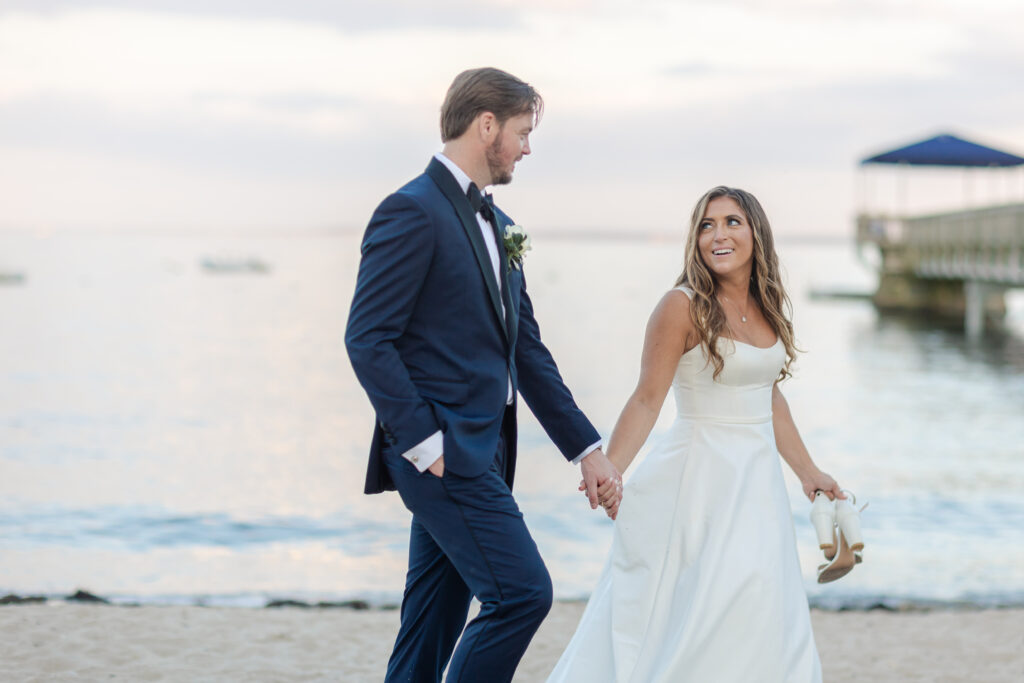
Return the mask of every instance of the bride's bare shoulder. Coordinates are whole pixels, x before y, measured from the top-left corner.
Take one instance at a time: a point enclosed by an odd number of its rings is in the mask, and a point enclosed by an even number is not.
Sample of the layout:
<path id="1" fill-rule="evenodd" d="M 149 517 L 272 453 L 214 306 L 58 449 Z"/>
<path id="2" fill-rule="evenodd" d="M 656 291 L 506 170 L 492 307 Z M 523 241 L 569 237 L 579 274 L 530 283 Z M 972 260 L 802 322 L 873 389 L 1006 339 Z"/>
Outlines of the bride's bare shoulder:
<path id="1" fill-rule="evenodd" d="M 690 313 L 690 296 L 679 288 L 674 288 L 664 294 L 652 313 L 649 323 L 649 331 L 675 339 L 681 338 L 688 341 L 695 330 Z"/>
<path id="2" fill-rule="evenodd" d="M 679 316 L 690 322 L 690 305 L 693 292 L 687 288 L 681 287 L 676 287 L 665 293 L 659 302 L 655 309 L 655 315 L 661 311 L 674 317 Z"/>

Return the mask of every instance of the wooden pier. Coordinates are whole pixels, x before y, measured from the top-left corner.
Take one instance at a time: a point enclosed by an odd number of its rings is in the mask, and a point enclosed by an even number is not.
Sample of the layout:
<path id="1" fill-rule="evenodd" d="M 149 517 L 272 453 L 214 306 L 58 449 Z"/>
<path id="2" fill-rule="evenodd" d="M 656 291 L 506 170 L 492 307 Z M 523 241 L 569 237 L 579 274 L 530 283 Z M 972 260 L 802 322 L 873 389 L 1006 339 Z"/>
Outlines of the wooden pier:
<path id="1" fill-rule="evenodd" d="M 1024 202 L 913 217 L 900 217 L 879 214 L 858 216 L 856 237 L 859 251 L 873 245 L 881 252 L 880 281 L 873 301 L 881 310 L 924 311 L 944 317 L 954 316 L 963 319 L 966 333 L 970 338 L 980 338 L 986 325 L 998 322 L 1005 313 L 1004 293 L 1009 288 L 1024 287 Z"/>

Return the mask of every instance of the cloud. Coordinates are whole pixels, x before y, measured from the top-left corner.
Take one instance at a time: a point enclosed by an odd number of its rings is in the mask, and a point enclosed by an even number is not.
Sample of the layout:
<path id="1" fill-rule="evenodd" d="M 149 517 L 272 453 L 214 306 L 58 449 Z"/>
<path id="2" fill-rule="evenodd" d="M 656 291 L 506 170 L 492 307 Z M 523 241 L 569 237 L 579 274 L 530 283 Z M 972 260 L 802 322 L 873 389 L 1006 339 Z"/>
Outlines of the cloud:
<path id="1" fill-rule="evenodd" d="M 39 215 L 94 224 L 156 214 L 163 205 L 174 204 L 177 220 L 239 224 L 278 219 L 313 222 L 363 220 L 376 200 L 421 169 L 438 144 L 438 107 L 452 76 L 468 65 L 495 64 L 533 81 L 548 102 L 546 119 L 534 136 L 535 158 L 524 160 L 508 205 L 557 226 L 618 225 L 657 226 L 709 185 L 725 181 L 777 192 L 783 207 L 806 202 L 804 185 L 813 184 L 820 222 L 845 226 L 855 161 L 868 149 L 947 127 L 988 140 L 1024 135 L 1018 115 L 1024 100 L 1015 84 L 1023 61 L 1005 8 L 997 27 L 971 15 L 969 6 L 944 4 L 929 14 L 874 5 L 871 13 L 837 1 L 816 12 L 800 0 L 772 3 L 674 3 L 641 0 L 628 6 L 602 2 L 492 2 L 484 8 L 503 19 L 466 28 L 457 21 L 419 22 L 407 2 L 373 3 L 359 22 L 339 18 L 360 9 L 354 3 L 176 3 L 151 1 L 125 9 L 116 2 L 101 8 L 68 10 L 69 3 L 45 2 L 46 12 L 0 12 L 0 155 L 15 154 L 21 166 L 8 160 L 0 187 L 6 195 L 34 196 L 29 185 L 48 182 L 57 201 L 65 191 L 76 213 L 37 209 Z M 93 196 L 108 196 L 98 179 L 116 186 L 121 173 L 133 196 L 115 205 L 88 201 L 75 174 L 89 175 Z M 0 222 L 32 216 L 32 205 L 0 206 Z M 460 13 L 465 3 L 443 2 L 438 13 Z M 69 170 L 47 171 L 47 165 L 65 163 Z M 204 199 L 184 206 L 191 192 Z M 290 192 L 298 209 L 286 212 Z M 566 205 L 567 192 L 581 201 Z"/>
<path id="2" fill-rule="evenodd" d="M 47 14 L 86 10 L 117 10 L 236 21 L 273 20 L 325 25 L 347 33 L 358 33 L 414 27 L 502 30 L 517 26 L 522 5 L 508 2 L 482 2 L 478 0 L 433 0 L 429 3 L 418 0 L 304 0 L 292 3 L 273 0 L 5 0 L 5 9 Z"/>
<path id="3" fill-rule="evenodd" d="M 4 204 L 0 217 L 0 229 L 46 233 L 55 230 L 76 230 L 142 232 L 153 230 L 173 232 L 243 230 L 299 231 L 314 228 L 355 228 L 364 222 L 374 204 L 392 187 L 363 180 L 345 181 L 324 174 L 317 177 L 290 177 L 259 172 L 247 174 L 212 166 L 183 167 L 158 161 L 80 153 L 73 149 L 47 149 L 0 146 L 0 187 L 4 188 Z"/>
<path id="4" fill-rule="evenodd" d="M 703 62 L 688 62 L 670 66 L 663 69 L 663 73 L 670 76 L 676 76 L 686 78 L 697 76 L 707 76 L 716 72 L 715 68 L 708 64 Z"/>
<path id="5" fill-rule="evenodd" d="M 514 23 L 471 31 L 446 26 L 425 28 L 396 21 L 385 30 L 351 35 L 328 23 L 262 19 L 255 9 L 247 18 L 103 9 L 37 14 L 0 14 L 0 42 L 6 55 L 0 66 L 0 101 L 56 94 L 92 98 L 118 109 L 192 108 L 204 116 L 258 117 L 258 104 L 270 97 L 342 99 L 398 108 L 425 102 L 436 103 L 453 75 L 468 65 L 496 63 L 539 83 L 567 106 L 583 109 L 635 102 L 646 108 L 661 108 L 789 86 L 838 81 L 873 74 L 929 74 L 944 66 L 934 56 L 957 46 L 961 39 L 947 26 L 916 26 L 913 45 L 903 39 L 909 25 L 879 22 L 846 23 L 841 27 L 809 17 L 799 21 L 727 7 L 649 3 L 629 11 L 603 5 L 584 21 L 566 8 L 525 5 Z M 250 106 L 202 108 L 212 94 L 244 101 Z M 678 86 L 680 73 L 705 76 L 699 88 L 688 89 Z M 865 49 L 873 41 L 887 44 L 885 52 Z M 368 122 L 356 119 L 350 123 L 357 129 Z M 326 126 L 327 131 L 342 131 L 343 125 Z"/>

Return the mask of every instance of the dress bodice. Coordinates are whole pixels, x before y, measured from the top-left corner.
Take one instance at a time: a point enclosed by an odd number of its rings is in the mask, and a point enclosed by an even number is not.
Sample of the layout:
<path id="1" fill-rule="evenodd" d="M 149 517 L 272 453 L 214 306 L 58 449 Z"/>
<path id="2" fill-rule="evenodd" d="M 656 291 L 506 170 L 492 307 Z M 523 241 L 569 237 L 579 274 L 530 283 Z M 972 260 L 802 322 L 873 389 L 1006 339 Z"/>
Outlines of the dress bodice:
<path id="1" fill-rule="evenodd" d="M 771 420 L 771 400 L 772 388 L 785 362 L 785 347 L 779 338 L 771 347 L 761 348 L 720 336 L 718 344 L 724 360 L 724 367 L 717 379 L 713 377 L 714 369 L 700 344 L 684 353 L 679 362 L 672 383 L 679 418 L 730 422 L 762 422 Z M 677 287 L 681 291 L 692 298 L 692 289 Z"/>

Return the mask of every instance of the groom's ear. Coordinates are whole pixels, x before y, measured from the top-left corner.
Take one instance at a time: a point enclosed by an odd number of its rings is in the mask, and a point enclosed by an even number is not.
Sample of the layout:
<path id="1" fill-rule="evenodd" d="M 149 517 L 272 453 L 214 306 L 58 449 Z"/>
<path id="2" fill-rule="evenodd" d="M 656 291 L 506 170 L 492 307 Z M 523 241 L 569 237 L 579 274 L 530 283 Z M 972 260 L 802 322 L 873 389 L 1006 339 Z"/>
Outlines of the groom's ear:
<path id="1" fill-rule="evenodd" d="M 501 127 L 496 117 L 492 112 L 484 111 L 477 115 L 476 119 L 474 120 L 473 125 L 481 141 L 486 145 L 490 145 L 496 137 Z"/>

